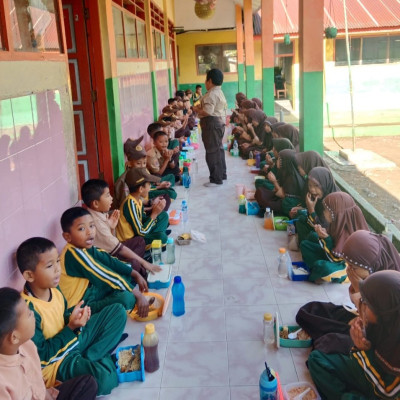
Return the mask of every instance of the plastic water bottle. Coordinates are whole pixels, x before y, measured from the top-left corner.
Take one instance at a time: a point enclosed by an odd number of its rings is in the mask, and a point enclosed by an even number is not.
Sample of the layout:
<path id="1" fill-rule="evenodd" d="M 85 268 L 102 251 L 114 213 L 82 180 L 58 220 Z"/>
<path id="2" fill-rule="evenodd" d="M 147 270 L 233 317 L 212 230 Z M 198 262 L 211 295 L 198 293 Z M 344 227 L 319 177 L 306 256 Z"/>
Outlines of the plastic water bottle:
<path id="1" fill-rule="evenodd" d="M 273 344 L 275 341 L 274 320 L 272 314 L 268 313 L 264 313 L 263 324 L 263 339 L 265 344 Z"/>
<path id="2" fill-rule="evenodd" d="M 260 153 L 256 153 L 255 158 L 256 162 L 255 163 L 256 168 L 259 168 L 260 166 L 261 159 L 261 155 Z"/>
<path id="3" fill-rule="evenodd" d="M 185 304 L 184 300 L 185 288 L 182 282 L 181 277 L 182 276 L 175 276 L 174 278 L 174 282 L 172 288 L 173 303 L 172 307 L 172 311 L 174 316 L 180 316 L 184 314 L 185 314 Z"/>
<path id="4" fill-rule="evenodd" d="M 243 194 L 239 196 L 239 213 L 242 214 L 246 214 L 246 199 L 244 195 Z"/>
<path id="5" fill-rule="evenodd" d="M 193 158 L 192 161 L 192 166 L 193 174 L 197 175 L 198 173 L 198 163 L 196 158 Z"/>
<path id="6" fill-rule="evenodd" d="M 188 205 L 186 200 L 182 200 L 181 207 L 182 214 L 183 230 L 184 232 L 182 233 L 186 233 L 185 231 L 187 227 L 188 219 Z"/>
<path id="7" fill-rule="evenodd" d="M 188 167 L 183 167 L 183 172 L 182 179 L 183 187 L 184 185 L 185 189 L 189 189 L 190 188 L 191 180 L 191 176 L 190 178 Z"/>
<path id="8" fill-rule="evenodd" d="M 278 258 L 278 273 L 279 277 L 286 278 L 288 277 L 288 264 L 289 260 L 288 259 L 288 255 L 285 248 L 280 248 L 279 251 L 280 254 Z"/>
<path id="9" fill-rule="evenodd" d="M 254 156 L 252 151 L 249 152 L 249 157 L 247 158 L 251 159 L 254 159 Z"/>
<path id="10" fill-rule="evenodd" d="M 239 154 L 239 147 L 237 141 L 235 140 L 233 144 L 233 156 L 238 156 Z"/>
<path id="11" fill-rule="evenodd" d="M 151 246 L 151 252 L 153 263 L 153 264 L 158 265 L 162 262 L 162 249 L 161 251 L 162 244 L 161 240 L 153 240 Z"/>
<path id="12" fill-rule="evenodd" d="M 145 371 L 149 372 L 153 372 L 159 369 L 159 363 L 158 346 L 159 340 L 157 332 L 156 333 L 154 324 L 146 324 L 145 329 L 145 333 L 143 337 L 143 345 L 145 356 L 144 363 Z"/>
<path id="13" fill-rule="evenodd" d="M 270 208 L 266 208 L 266 210 L 264 216 L 264 228 L 268 230 L 274 230 L 274 226 L 273 213 Z"/>
<path id="14" fill-rule="evenodd" d="M 268 368 L 267 363 L 265 363 L 265 368 L 260 376 L 259 384 L 260 396 L 260 400 L 277 400 L 277 380 L 275 376 L 275 372 L 272 369 Z"/>
<path id="15" fill-rule="evenodd" d="M 166 263 L 169 264 L 174 264 L 175 262 L 175 248 L 174 239 L 172 238 L 168 238 L 166 246 L 166 252 L 167 254 L 166 259 Z"/>

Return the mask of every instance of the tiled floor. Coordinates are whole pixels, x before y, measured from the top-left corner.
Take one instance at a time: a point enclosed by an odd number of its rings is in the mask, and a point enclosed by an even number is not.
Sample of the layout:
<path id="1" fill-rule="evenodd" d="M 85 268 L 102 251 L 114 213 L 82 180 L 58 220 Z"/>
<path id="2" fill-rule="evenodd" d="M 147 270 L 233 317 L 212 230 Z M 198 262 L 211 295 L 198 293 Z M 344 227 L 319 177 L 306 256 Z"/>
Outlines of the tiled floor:
<path id="1" fill-rule="evenodd" d="M 181 275 L 186 288 L 186 314 L 181 317 L 173 317 L 170 309 L 164 317 L 155 321 L 160 340 L 159 348 L 160 368 L 156 373 L 146 374 L 145 382 L 122 383 L 105 399 L 110 400 L 136 399 L 165 400 L 195 399 L 222 400 L 250 400 L 259 398 L 258 381 L 265 361 L 279 373 L 283 384 L 301 380 L 311 380 L 305 365 L 309 349 L 277 349 L 273 346 L 265 347 L 262 341 L 262 317 L 265 312 L 278 312 L 283 324 L 293 324 L 298 307 L 311 300 L 333 301 L 340 304 L 347 299 L 348 285 L 327 284 L 319 286 L 306 282 L 294 282 L 278 277 L 276 261 L 279 247 L 286 246 L 287 233 L 264 230 L 260 218 L 239 214 L 234 184 L 242 182 L 252 188 L 254 178 L 244 160 L 227 156 L 228 179 L 222 187 L 206 188 L 202 184 L 208 180 L 208 172 L 204 159 L 204 151 L 198 150 L 197 154 L 199 161 L 199 174 L 195 176 L 189 194 L 184 194 L 182 186 L 177 188 L 179 196 L 170 208 L 179 208 L 182 198 L 188 196 L 190 228 L 206 234 L 207 244 L 194 242 L 189 246 L 177 247 L 174 273 Z M 130 334 L 124 345 L 138 343 L 145 324 L 128 320 L 126 330 Z M 173 237 L 182 231 L 181 225 L 173 228 Z M 300 253 L 292 253 L 292 259 L 298 260 Z"/>

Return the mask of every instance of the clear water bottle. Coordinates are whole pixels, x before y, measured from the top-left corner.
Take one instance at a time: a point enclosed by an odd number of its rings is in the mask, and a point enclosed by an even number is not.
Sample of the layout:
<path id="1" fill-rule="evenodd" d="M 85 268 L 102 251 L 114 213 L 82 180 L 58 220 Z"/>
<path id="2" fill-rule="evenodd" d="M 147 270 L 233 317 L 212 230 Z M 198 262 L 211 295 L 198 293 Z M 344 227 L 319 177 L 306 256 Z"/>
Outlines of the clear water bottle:
<path id="1" fill-rule="evenodd" d="M 247 158 L 251 159 L 254 159 L 253 151 L 250 151 L 249 153 L 249 157 Z"/>
<path id="2" fill-rule="evenodd" d="M 273 316 L 269 313 L 265 313 L 264 315 L 263 322 L 263 339 L 265 344 L 273 344 L 275 341 L 274 320 Z"/>
<path id="3" fill-rule="evenodd" d="M 192 166 L 193 174 L 196 174 L 194 175 L 198 174 L 198 162 L 196 158 L 193 158 L 192 161 Z"/>
<path id="4" fill-rule="evenodd" d="M 274 219 L 273 213 L 270 208 L 266 208 L 266 210 L 264 214 L 264 228 L 268 230 L 274 230 L 274 222 L 273 217 Z"/>
<path id="5" fill-rule="evenodd" d="M 157 332 L 156 333 L 154 324 L 146 324 L 145 329 L 145 333 L 143 337 L 143 345 L 145 358 L 144 359 L 144 363 L 145 371 L 150 372 L 154 372 L 159 369 L 159 363 L 158 346 L 159 340 Z"/>
<path id="6" fill-rule="evenodd" d="M 239 155 L 239 147 L 237 141 L 235 140 L 233 144 L 233 156 L 235 156 L 235 157 Z"/>
<path id="7" fill-rule="evenodd" d="M 190 188 L 191 180 L 191 176 L 190 178 L 188 167 L 183 167 L 182 182 L 185 189 L 189 189 Z"/>
<path id="8" fill-rule="evenodd" d="M 184 314 L 185 312 L 185 304 L 184 300 L 185 288 L 182 282 L 181 277 L 182 276 L 175 276 L 174 278 L 174 282 L 172 288 L 173 303 L 172 307 L 172 311 L 174 316 L 180 316 Z"/>
<path id="9" fill-rule="evenodd" d="M 286 278 L 288 277 L 288 255 L 285 248 L 281 248 L 279 249 L 278 266 L 278 273 L 279 277 Z"/>
<path id="10" fill-rule="evenodd" d="M 151 252 L 153 263 L 154 264 L 159 266 L 162 261 L 162 244 L 161 240 L 153 240 L 151 246 Z"/>
<path id="11" fill-rule="evenodd" d="M 188 205 L 186 200 L 182 200 L 181 207 L 182 215 L 183 229 L 184 233 L 186 233 L 185 230 L 187 229 L 188 219 Z"/>
<path id="12" fill-rule="evenodd" d="M 166 251 L 167 255 L 166 256 L 166 263 L 171 265 L 175 263 L 175 248 L 174 239 L 172 238 L 168 238 L 166 246 Z"/>

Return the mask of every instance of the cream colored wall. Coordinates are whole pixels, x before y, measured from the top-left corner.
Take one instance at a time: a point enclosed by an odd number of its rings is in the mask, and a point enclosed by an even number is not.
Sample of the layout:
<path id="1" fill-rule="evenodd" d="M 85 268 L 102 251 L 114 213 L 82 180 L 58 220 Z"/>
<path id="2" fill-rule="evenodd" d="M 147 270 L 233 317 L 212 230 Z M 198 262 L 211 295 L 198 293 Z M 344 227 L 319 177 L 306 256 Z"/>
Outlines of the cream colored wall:
<path id="1" fill-rule="evenodd" d="M 190 33 L 186 33 L 177 35 L 177 42 L 179 54 L 179 83 L 182 84 L 204 81 L 205 75 L 199 75 L 197 72 L 195 46 L 198 45 L 232 43 L 236 44 L 236 34 L 234 30 L 227 30 L 225 31 L 202 32 Z M 237 81 L 238 78 L 236 73 L 224 73 L 224 82 Z"/>

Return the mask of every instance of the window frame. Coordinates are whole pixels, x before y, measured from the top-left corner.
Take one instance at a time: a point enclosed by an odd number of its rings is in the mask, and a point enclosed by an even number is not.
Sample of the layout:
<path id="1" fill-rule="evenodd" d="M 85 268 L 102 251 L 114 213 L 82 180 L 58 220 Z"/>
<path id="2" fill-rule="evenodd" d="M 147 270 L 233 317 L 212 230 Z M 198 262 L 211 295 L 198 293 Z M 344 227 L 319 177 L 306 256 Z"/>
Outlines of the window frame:
<path id="1" fill-rule="evenodd" d="M 206 73 L 202 74 L 199 73 L 199 72 L 198 51 L 199 47 L 208 47 L 206 46 L 213 47 L 220 47 L 221 49 L 221 54 L 223 53 L 225 45 L 226 46 L 234 45 L 236 48 L 236 53 L 237 51 L 237 43 L 233 42 L 228 42 L 230 43 L 212 43 L 206 44 L 208 43 L 196 44 L 195 47 L 195 56 L 196 72 L 197 76 L 206 76 Z M 236 69 L 236 72 L 225 72 L 223 71 L 224 74 L 233 75 L 238 73 Z M 236 68 L 238 64 L 237 59 L 237 54 L 236 57 Z"/>
<path id="2" fill-rule="evenodd" d="M 125 57 L 118 57 L 116 48 L 115 57 L 118 62 L 135 61 L 147 61 L 149 58 L 148 50 L 146 50 L 147 57 L 141 57 L 138 35 L 138 22 L 145 24 L 145 20 L 131 11 L 139 12 L 137 9 L 129 8 L 127 7 L 133 7 L 138 5 L 128 0 L 112 0 L 112 7 L 119 10 L 121 13 L 122 27 L 123 31 L 124 47 L 124 51 Z M 125 15 L 129 18 L 134 19 L 135 23 L 135 35 L 136 41 L 137 57 L 128 57 L 127 52 L 127 38 L 125 26 Z M 146 30 L 144 30 L 145 37 L 146 41 L 146 49 L 147 49 L 148 38 Z M 125 2 L 125 7 L 120 5 L 123 1 L 131 3 L 133 4 L 126 4 Z M 115 39 L 115 28 L 113 31 Z M 139 7 L 139 11 L 141 10 Z"/>
<path id="3" fill-rule="evenodd" d="M 0 30 L 2 43 L 2 47 L 0 50 L 0 62 L 3 61 L 61 61 L 65 62 L 68 59 L 64 25 L 62 22 L 62 16 L 63 16 L 61 0 L 54 0 L 55 10 L 55 18 L 59 42 L 60 47 L 58 51 L 40 51 L 34 52 L 14 50 L 11 26 L 10 13 L 10 9 L 8 0 L 4 0 L 3 2 L 0 2 Z"/>

